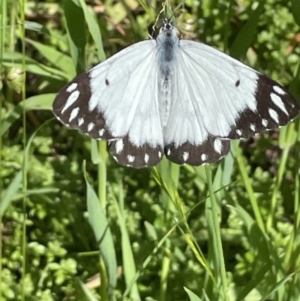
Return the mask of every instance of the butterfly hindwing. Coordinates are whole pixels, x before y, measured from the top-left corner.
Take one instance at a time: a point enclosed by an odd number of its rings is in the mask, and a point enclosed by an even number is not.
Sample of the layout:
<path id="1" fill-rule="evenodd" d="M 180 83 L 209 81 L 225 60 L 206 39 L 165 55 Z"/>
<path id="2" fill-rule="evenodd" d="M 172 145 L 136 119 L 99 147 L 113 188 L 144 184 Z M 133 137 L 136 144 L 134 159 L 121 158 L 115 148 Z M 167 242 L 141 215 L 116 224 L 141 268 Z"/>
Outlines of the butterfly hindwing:
<path id="1" fill-rule="evenodd" d="M 200 144 L 193 144 L 186 142 L 180 145 L 176 145 L 174 142 L 165 146 L 165 153 L 167 158 L 171 161 L 175 163 L 180 164 L 199 165 L 207 163 L 212 163 L 217 161 L 221 158 L 227 155 L 230 150 L 230 141 L 213 137 L 208 135 L 207 139 Z"/>
<path id="2" fill-rule="evenodd" d="M 127 135 L 127 137 L 109 142 L 109 149 L 112 155 L 117 162 L 121 164 L 126 165 L 137 168 L 153 166 L 159 163 L 163 156 L 163 150 L 162 145 L 151 146 L 150 144 L 146 143 L 139 146 L 135 145 L 131 143 Z"/>

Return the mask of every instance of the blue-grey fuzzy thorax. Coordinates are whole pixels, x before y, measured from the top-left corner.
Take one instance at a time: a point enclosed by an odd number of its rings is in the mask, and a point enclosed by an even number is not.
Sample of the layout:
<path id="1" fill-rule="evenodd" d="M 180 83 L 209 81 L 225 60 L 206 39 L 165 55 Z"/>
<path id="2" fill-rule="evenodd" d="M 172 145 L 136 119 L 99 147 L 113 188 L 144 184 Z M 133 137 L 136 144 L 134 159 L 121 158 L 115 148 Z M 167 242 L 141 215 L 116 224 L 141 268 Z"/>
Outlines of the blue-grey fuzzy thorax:
<path id="1" fill-rule="evenodd" d="M 157 44 L 158 58 L 158 63 L 160 70 L 163 75 L 168 76 L 172 70 L 173 65 L 176 60 L 176 53 L 178 52 L 179 42 L 179 41 L 175 27 L 169 22 L 164 24 L 164 25 L 160 30 L 160 32 L 156 40 Z"/>

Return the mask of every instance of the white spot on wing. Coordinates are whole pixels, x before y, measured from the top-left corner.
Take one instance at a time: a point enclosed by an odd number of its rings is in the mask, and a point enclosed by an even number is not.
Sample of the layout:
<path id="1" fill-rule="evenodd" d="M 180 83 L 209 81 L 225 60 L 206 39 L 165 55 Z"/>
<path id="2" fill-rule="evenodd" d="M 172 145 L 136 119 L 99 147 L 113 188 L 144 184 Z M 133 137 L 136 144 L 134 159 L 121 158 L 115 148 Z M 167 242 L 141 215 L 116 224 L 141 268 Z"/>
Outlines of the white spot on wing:
<path id="1" fill-rule="evenodd" d="M 124 145 L 123 141 L 124 140 L 121 139 L 117 140 L 115 144 L 116 152 L 118 154 L 119 154 L 123 151 Z"/>
<path id="2" fill-rule="evenodd" d="M 270 116 L 275 122 L 279 124 L 279 117 L 276 111 L 272 109 L 269 109 L 268 111 Z"/>
<path id="3" fill-rule="evenodd" d="M 255 132 L 256 130 L 256 126 L 254 124 L 250 124 L 250 127 L 251 131 Z"/>
<path id="4" fill-rule="evenodd" d="M 158 151 L 158 156 L 160 159 L 162 155 L 161 151 Z"/>
<path id="5" fill-rule="evenodd" d="M 148 163 L 149 159 L 149 155 L 147 154 L 145 154 L 144 159 L 145 163 Z"/>
<path id="6" fill-rule="evenodd" d="M 128 157 L 127 155 L 128 162 L 132 163 L 135 159 L 135 156 L 128 155 Z"/>
<path id="7" fill-rule="evenodd" d="M 206 161 L 208 156 L 206 154 L 202 154 L 201 156 L 201 160 L 204 161 Z"/>
<path id="8" fill-rule="evenodd" d="M 77 90 L 73 92 L 69 95 L 69 96 L 64 107 L 61 112 L 63 114 L 65 110 L 66 110 L 74 103 L 75 103 L 78 98 L 80 94 L 81 93 Z"/>
<path id="9" fill-rule="evenodd" d="M 95 126 L 96 125 L 92 122 L 90 122 L 87 127 L 88 132 L 92 131 Z"/>
<path id="10" fill-rule="evenodd" d="M 277 93 L 283 95 L 287 94 L 286 93 L 281 87 L 277 86 L 273 86 L 273 90 Z"/>
<path id="11" fill-rule="evenodd" d="M 70 123 L 74 118 L 76 118 L 79 112 L 79 109 L 81 108 L 77 107 L 75 108 L 71 111 L 70 117 L 69 120 Z"/>
<path id="12" fill-rule="evenodd" d="M 221 154 L 222 150 L 222 141 L 219 139 L 215 139 L 214 144 L 213 146 L 215 151 L 220 154 Z"/>
<path id="13" fill-rule="evenodd" d="M 280 97 L 276 94 L 275 93 L 271 93 L 270 95 L 271 99 L 276 106 L 280 109 L 287 115 L 288 115 L 288 113 L 283 102 Z"/>
<path id="14" fill-rule="evenodd" d="M 189 152 L 183 152 L 183 160 L 186 161 L 188 160 L 189 156 Z"/>
<path id="15" fill-rule="evenodd" d="M 242 131 L 239 129 L 237 129 L 236 132 L 240 137 L 242 135 Z"/>
<path id="16" fill-rule="evenodd" d="M 83 118 L 79 118 L 78 121 L 78 126 L 80 126 L 84 124 L 84 119 Z"/>
<path id="17" fill-rule="evenodd" d="M 118 158 L 115 156 L 113 156 L 114 160 L 117 162 L 118 162 Z"/>
<path id="18" fill-rule="evenodd" d="M 262 119 L 262 125 L 265 127 L 267 127 L 268 124 L 268 120 L 264 119 Z"/>
<path id="19" fill-rule="evenodd" d="M 167 149 L 167 155 L 169 156 L 171 154 L 171 150 L 169 149 Z"/>
<path id="20" fill-rule="evenodd" d="M 73 83 L 65 90 L 70 93 L 72 92 L 77 88 L 78 84 L 77 83 Z"/>
<path id="21" fill-rule="evenodd" d="M 99 136 L 102 137 L 105 131 L 105 129 L 101 129 L 100 131 L 99 129 Z"/>

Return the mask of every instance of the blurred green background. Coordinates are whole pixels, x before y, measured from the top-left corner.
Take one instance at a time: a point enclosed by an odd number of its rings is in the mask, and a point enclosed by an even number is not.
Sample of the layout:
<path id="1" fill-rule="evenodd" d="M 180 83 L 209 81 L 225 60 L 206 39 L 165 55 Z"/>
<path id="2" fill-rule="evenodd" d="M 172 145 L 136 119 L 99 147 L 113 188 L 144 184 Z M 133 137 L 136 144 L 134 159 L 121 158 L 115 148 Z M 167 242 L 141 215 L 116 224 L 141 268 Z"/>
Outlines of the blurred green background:
<path id="1" fill-rule="evenodd" d="M 148 301 L 251 300 L 300 301 L 300 165 L 300 128 L 299 119 L 278 131 L 265 133 L 245 141 L 232 143 L 232 151 L 226 158 L 215 164 L 197 167 L 173 165 L 164 159 L 156 168 L 136 170 L 118 165 L 106 152 L 106 142 L 95 142 L 75 131 L 68 130 L 52 117 L 51 106 L 56 92 L 78 73 L 89 68 L 127 46 L 147 38 L 147 28 L 161 10 L 163 1 L 107 0 L 22 1 L 2 0 L 0 4 L 0 65 L 1 71 L 0 126 L 1 228 L 0 300 L 144 300 Z M 201 41 L 228 53 L 286 86 L 300 99 L 300 4 L 299 0 L 233 1 L 175 1 L 170 1 L 178 27 L 185 38 Z"/>

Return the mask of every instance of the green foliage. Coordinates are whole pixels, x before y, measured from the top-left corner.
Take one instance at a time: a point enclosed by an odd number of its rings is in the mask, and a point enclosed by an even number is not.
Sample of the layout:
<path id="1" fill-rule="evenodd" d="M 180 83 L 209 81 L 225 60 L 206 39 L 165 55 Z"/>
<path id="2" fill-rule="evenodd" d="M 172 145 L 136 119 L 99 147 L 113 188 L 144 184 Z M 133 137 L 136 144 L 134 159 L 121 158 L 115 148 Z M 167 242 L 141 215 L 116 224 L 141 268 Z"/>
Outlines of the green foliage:
<path id="1" fill-rule="evenodd" d="M 118 165 L 106 152 L 106 142 L 98 143 L 65 128 L 52 118 L 51 107 L 55 93 L 78 72 L 90 67 L 129 45 L 147 37 L 147 27 L 160 11 L 162 1 L 124 0 L 89 1 L 89 6 L 81 0 L 19 2 L 10 0 L 0 2 L 0 63 L 1 79 L 0 112 L 0 185 L 1 193 L 0 214 L 1 218 L 0 289 L 0 300 L 127 300 L 190 301 L 206 300 L 261 300 L 298 301 L 300 293 L 300 181 L 299 166 L 300 128 L 299 119 L 276 132 L 267 133 L 240 143 L 232 142 L 232 152 L 224 160 L 209 166 L 177 166 L 164 159 L 156 168 L 136 170 Z M 183 36 L 201 41 L 226 51 L 291 88 L 300 100 L 299 1 L 270 0 L 262 1 L 200 1 L 186 0 L 184 6 L 176 0 L 169 1 Z"/>

